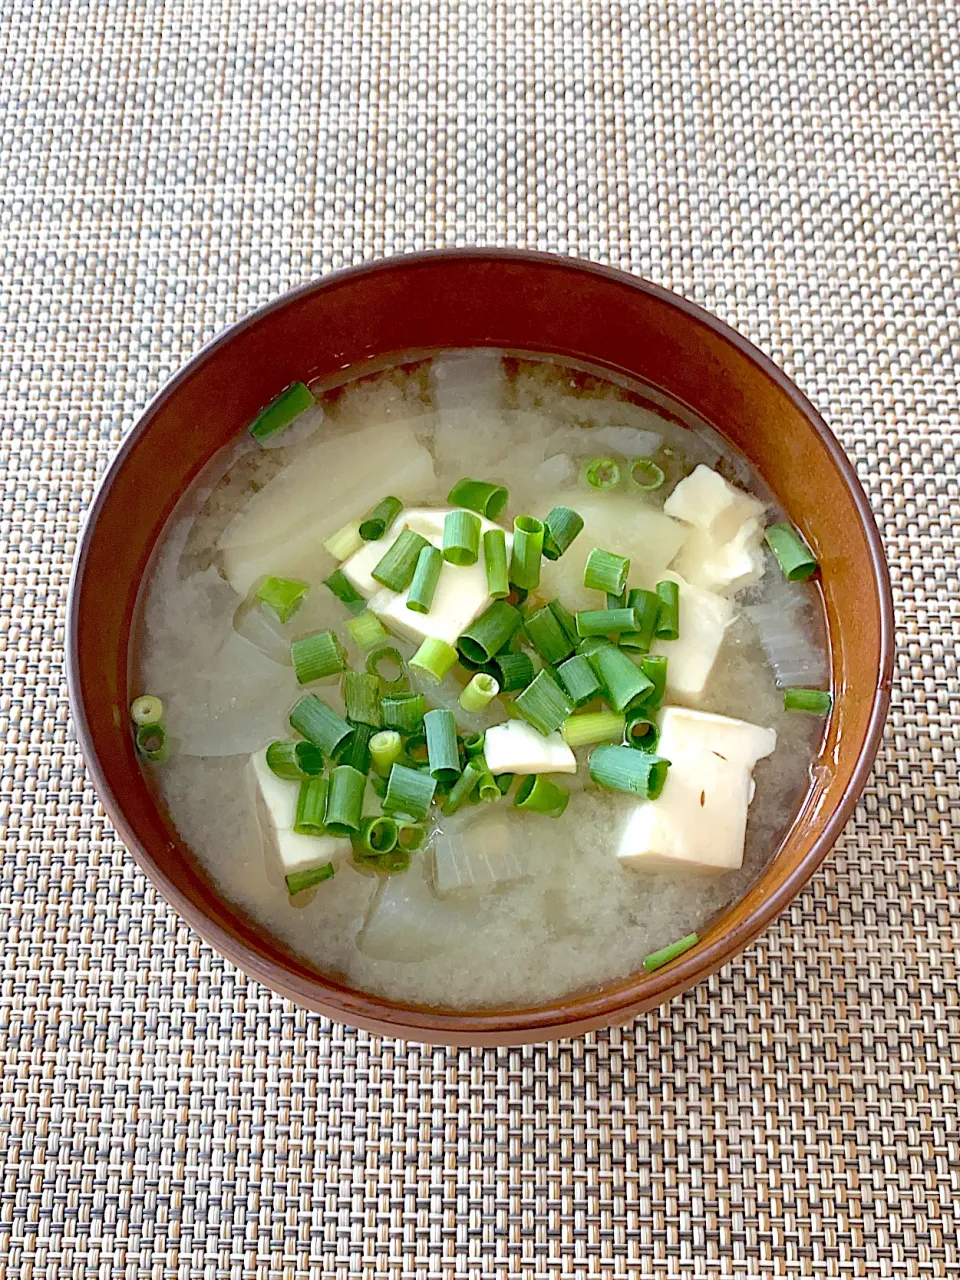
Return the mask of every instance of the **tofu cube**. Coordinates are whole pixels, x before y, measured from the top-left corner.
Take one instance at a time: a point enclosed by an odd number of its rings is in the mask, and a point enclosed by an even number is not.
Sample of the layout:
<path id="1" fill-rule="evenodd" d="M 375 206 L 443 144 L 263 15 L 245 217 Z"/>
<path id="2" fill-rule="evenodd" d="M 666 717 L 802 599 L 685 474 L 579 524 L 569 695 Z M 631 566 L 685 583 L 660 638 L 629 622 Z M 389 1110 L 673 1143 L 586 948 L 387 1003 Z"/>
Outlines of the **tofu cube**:
<path id="1" fill-rule="evenodd" d="M 753 796 L 752 770 L 757 761 L 775 751 L 776 731 L 743 721 L 680 707 L 667 707 L 662 714 L 658 754 L 671 761 L 666 782 L 659 799 L 640 801 L 630 814 L 620 839 L 618 856 L 628 864 L 646 869 L 673 869 L 681 867 L 700 872 L 730 871 L 742 867 L 748 806 Z"/>
<path id="2" fill-rule="evenodd" d="M 717 472 L 701 463 L 692 473 L 680 481 L 663 506 L 664 513 L 712 535 L 714 542 L 721 544 L 731 539 L 746 520 L 761 519 L 765 506 L 758 500 L 730 483 Z"/>
<path id="3" fill-rule="evenodd" d="M 484 739 L 484 757 L 491 773 L 497 774 L 509 772 L 519 774 L 556 773 L 575 774 L 577 769 L 576 757 L 558 731 L 545 736 L 524 721 L 513 720 L 487 728 Z"/>
<path id="4" fill-rule="evenodd" d="M 695 696 L 702 693 L 715 663 L 726 629 L 734 615 L 734 604 L 724 597 L 691 584 L 675 572 L 669 571 L 663 576 L 679 585 L 679 639 L 671 641 L 656 639 L 651 646 L 651 653 L 668 657 L 666 691 L 686 696 Z"/>
<path id="5" fill-rule="evenodd" d="M 438 548 L 442 547 L 445 517 L 452 508 L 404 510 L 383 538 L 360 549 L 341 566 L 343 572 L 360 593 L 370 598 L 369 606 L 394 633 L 418 644 L 426 637 L 436 637 L 454 646 L 459 635 L 493 602 L 487 590 L 486 572 L 482 551 L 476 564 L 468 566 L 443 565 L 429 613 L 421 614 L 406 608 L 407 591 L 396 593 L 383 588 L 373 580 L 371 573 L 382 556 L 403 529 L 408 528 L 420 534 Z M 481 534 L 499 526 L 481 516 Z M 508 555 L 512 546 L 512 533 L 505 533 Z"/>
<path id="6" fill-rule="evenodd" d="M 258 788 L 263 811 L 269 824 L 283 874 L 287 875 L 294 872 L 320 866 L 328 862 L 338 863 L 351 854 L 351 840 L 326 835 L 317 837 L 301 834 L 293 830 L 300 784 L 296 781 L 278 778 L 266 764 L 266 749 L 251 755 L 250 765 Z"/>

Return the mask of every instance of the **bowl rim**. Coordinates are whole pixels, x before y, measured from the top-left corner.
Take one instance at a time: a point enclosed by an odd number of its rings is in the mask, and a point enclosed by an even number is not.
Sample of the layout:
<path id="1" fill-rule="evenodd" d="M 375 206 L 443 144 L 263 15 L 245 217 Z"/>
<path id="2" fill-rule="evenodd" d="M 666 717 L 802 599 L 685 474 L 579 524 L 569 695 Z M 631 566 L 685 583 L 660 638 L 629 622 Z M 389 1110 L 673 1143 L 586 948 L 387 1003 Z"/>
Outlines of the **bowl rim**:
<path id="1" fill-rule="evenodd" d="M 337 269 L 296 286 L 248 312 L 208 341 L 167 379 L 119 444 L 100 480 L 78 536 L 67 604 L 65 662 L 71 715 L 84 764 L 104 811 L 128 851 L 164 898 L 201 937 L 244 972 L 298 1004 L 379 1032 L 407 1036 L 414 1025 L 426 1043 L 468 1044 L 537 1042 L 627 1020 L 643 1009 L 652 1008 L 691 988 L 737 955 L 781 913 L 819 867 L 843 830 L 873 769 L 890 703 L 895 652 L 895 615 L 888 564 L 874 514 L 851 459 L 813 404 L 775 363 L 743 335 L 709 311 L 670 290 L 624 270 L 577 257 L 520 248 L 477 245 L 401 253 Z M 553 1005 L 471 1011 L 437 1010 L 352 990 L 331 980 L 320 990 L 321 979 L 305 980 L 260 955 L 208 917 L 151 859 L 127 820 L 122 804 L 105 776 L 89 724 L 79 670 L 80 590 L 93 531 L 117 476 L 162 407 L 210 357 L 264 317 L 302 297 L 355 277 L 407 269 L 417 264 L 467 259 L 544 265 L 599 276 L 658 299 L 719 336 L 764 373 L 815 429 L 851 496 L 865 534 L 880 613 L 879 656 L 877 682 L 864 739 L 848 783 L 821 831 L 797 866 L 738 924 L 654 974 L 631 974 L 631 985 L 557 998 Z"/>

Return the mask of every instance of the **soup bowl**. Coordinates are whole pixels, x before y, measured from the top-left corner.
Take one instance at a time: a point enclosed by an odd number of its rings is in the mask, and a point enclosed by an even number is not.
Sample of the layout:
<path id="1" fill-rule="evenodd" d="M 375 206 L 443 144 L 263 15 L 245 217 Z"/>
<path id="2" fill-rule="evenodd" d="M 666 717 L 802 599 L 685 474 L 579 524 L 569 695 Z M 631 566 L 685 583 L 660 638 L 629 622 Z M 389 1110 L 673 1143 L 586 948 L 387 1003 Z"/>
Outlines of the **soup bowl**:
<path id="1" fill-rule="evenodd" d="M 873 763 L 888 705 L 893 663 L 892 601 L 883 550 L 868 504 L 851 464 L 820 416 L 787 377 L 739 334 L 691 303 L 639 278 L 594 264 L 529 252 L 479 249 L 412 254 L 340 271 L 296 289 L 248 316 L 212 342 L 172 378 L 129 433 L 103 479 L 82 534 L 69 603 L 68 668 L 71 703 L 81 749 L 106 812 L 131 853 L 168 902 L 218 951 L 277 993 L 327 1016 L 381 1032 L 429 1043 L 502 1045 L 550 1039 L 625 1021 L 694 986 L 735 956 L 781 912 L 818 867 L 848 820 Z M 640 973 L 536 1007 L 467 1011 L 409 1005 L 351 989 L 310 967 L 222 897 L 163 812 L 144 777 L 129 729 L 131 629 L 145 570 L 174 506 L 214 454 L 245 430 L 260 408 L 292 381 L 340 380 L 438 350 L 479 346 L 566 358 L 659 388 L 713 426 L 751 461 L 819 559 L 835 701 L 809 792 L 794 822 L 751 889 L 703 931 L 698 945 L 670 965 L 651 974 Z"/>

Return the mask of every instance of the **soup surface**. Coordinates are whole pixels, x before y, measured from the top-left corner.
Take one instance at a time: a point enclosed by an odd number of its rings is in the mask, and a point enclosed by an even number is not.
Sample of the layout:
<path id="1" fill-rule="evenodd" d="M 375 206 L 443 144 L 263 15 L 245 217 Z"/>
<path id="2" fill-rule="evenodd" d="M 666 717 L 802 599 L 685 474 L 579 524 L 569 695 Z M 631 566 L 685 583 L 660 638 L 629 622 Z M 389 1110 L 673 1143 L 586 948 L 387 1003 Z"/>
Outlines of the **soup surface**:
<path id="1" fill-rule="evenodd" d="M 290 642 L 326 629 L 337 634 L 351 668 L 363 672 L 365 660 L 346 627 L 354 612 L 323 584 L 338 566 L 323 542 L 394 492 L 408 509 L 447 511 L 450 488 L 465 476 L 495 481 L 510 492 L 497 522 L 510 532 L 517 515 L 544 518 L 556 505 L 579 511 L 585 527 L 559 560 L 542 560 L 540 584 L 520 606 L 525 615 L 557 599 L 572 613 L 607 607 L 605 597 L 582 582 L 588 553 L 596 546 L 631 559 L 629 586 L 653 589 L 665 574 L 698 568 L 694 524 L 662 513 L 677 485 L 702 465 L 765 504 L 760 526 L 782 518 L 771 495 L 717 434 L 656 393 L 553 362 L 466 351 L 408 364 L 327 390 L 314 388 L 318 403 L 262 448 L 249 435 L 221 454 L 179 506 L 159 548 L 144 591 L 135 652 L 135 690 L 161 697 L 171 753 L 162 764 L 146 765 L 174 825 L 222 893 L 318 969 L 360 989 L 419 1004 L 462 1008 L 534 1004 L 634 973 L 648 954 L 697 929 L 743 893 L 775 851 L 808 789 L 824 721 L 784 708 L 783 685 L 824 686 L 828 671 L 819 595 L 812 583 L 788 582 L 768 548 L 752 550 L 760 572 L 718 590 L 722 640 L 701 689 L 668 687 L 664 704 L 722 715 L 775 731 L 776 748 L 755 763 L 741 867 L 712 869 L 707 846 L 688 861 L 629 856 L 623 834 L 640 806 L 662 803 L 597 785 L 588 771 L 593 744 L 575 748 L 575 773 L 548 775 L 570 797 L 560 817 L 522 810 L 514 802 L 523 778 L 499 801 L 465 804 L 451 816 L 432 805 L 426 839 L 405 870 L 388 875 L 346 850 L 330 879 L 291 896 L 252 758 L 273 741 L 294 739 L 287 716 L 306 691 L 344 714 L 340 683 L 333 677 L 301 687 L 291 661 Z M 407 689 L 424 691 L 427 708 L 451 709 L 461 735 L 480 733 L 517 715 L 502 696 L 479 712 L 464 712 L 458 698 L 474 673 L 457 665 L 440 686 L 406 668 Z M 586 463 L 611 458 L 626 478 L 637 458 L 650 458 L 664 475 L 658 488 L 593 488 L 585 476 Z M 255 595 L 267 574 L 309 583 L 303 605 L 284 626 Z M 393 633 L 387 641 L 409 660 L 418 644 Z M 369 783 L 364 811 L 378 813 L 382 798 Z M 671 670 L 670 640 L 654 642 Z M 606 704 L 591 700 L 575 713 L 598 711 Z"/>

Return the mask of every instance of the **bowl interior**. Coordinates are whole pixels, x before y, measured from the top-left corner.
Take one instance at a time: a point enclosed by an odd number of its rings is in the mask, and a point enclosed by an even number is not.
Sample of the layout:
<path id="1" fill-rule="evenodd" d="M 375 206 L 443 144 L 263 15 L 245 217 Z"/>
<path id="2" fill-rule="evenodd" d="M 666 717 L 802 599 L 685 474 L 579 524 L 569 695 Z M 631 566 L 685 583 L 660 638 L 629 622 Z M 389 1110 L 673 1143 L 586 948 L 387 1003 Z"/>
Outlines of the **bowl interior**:
<path id="1" fill-rule="evenodd" d="M 870 769 L 886 711 L 892 664 L 890 592 L 879 538 L 853 469 L 820 418 L 788 380 L 743 339 L 692 305 L 632 277 L 572 260 L 503 251 L 459 251 L 406 257 L 343 272 L 296 291 L 231 328 L 182 370 L 156 399 L 125 442 L 103 482 L 87 523 L 76 568 L 68 628 L 71 699 L 81 745 L 108 814 L 132 852 L 168 899 L 203 936 L 247 971 L 298 1002 L 344 1020 L 420 1040 L 485 1043 L 539 1040 L 625 1019 L 700 981 L 744 946 L 782 908 L 814 870 L 843 826 Z M 161 814 L 143 778 L 127 727 L 129 639 L 139 587 L 154 546 L 177 501 L 214 453 L 248 425 L 260 407 L 291 381 L 360 375 L 415 353 L 474 346 L 537 352 L 587 363 L 662 389 L 719 430 L 756 468 L 818 555 L 831 647 L 835 704 L 811 794 L 778 853 L 746 896 L 709 928 L 697 949 L 666 969 L 538 1008 L 463 1014 L 420 1009 L 352 991 L 317 975 L 222 900 Z"/>

